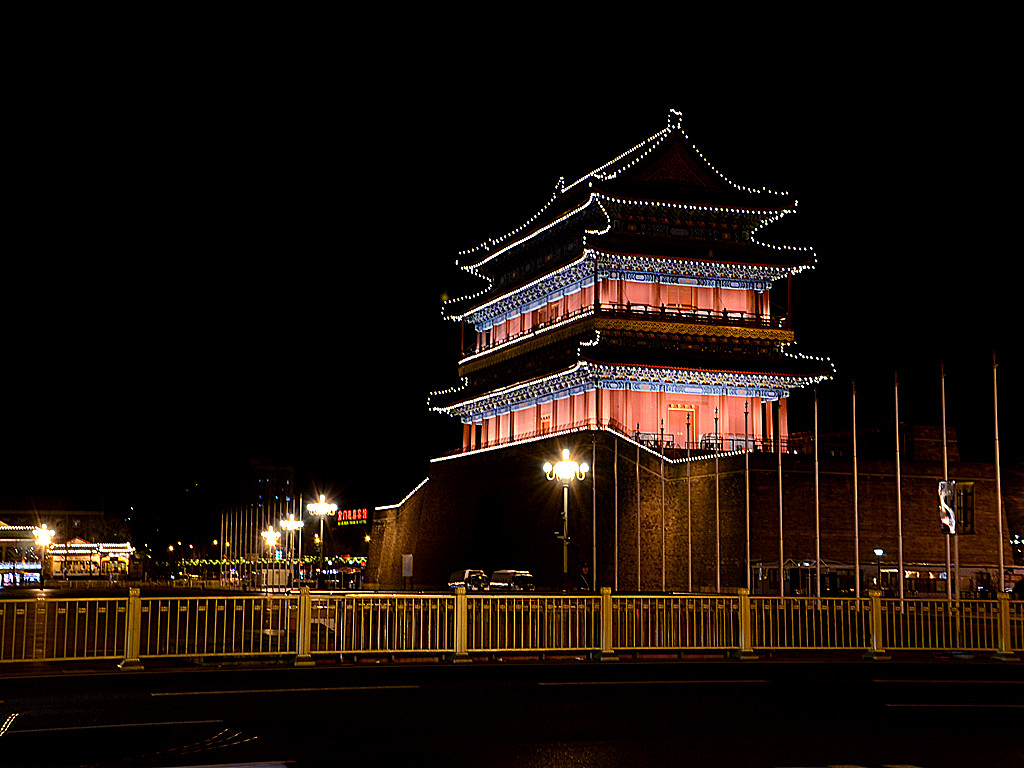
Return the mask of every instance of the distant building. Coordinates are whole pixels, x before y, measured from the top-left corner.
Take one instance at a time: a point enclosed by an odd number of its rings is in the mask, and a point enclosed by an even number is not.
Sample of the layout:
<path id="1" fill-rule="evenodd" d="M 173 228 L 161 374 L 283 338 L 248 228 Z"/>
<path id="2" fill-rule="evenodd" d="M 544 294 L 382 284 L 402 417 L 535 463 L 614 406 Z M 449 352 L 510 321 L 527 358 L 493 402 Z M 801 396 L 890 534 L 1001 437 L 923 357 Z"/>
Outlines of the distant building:
<path id="1" fill-rule="evenodd" d="M 245 484 L 241 506 L 252 506 L 257 508 L 287 506 L 296 498 L 295 483 L 295 471 L 293 466 L 282 465 L 268 460 L 250 460 L 246 469 Z"/>
<path id="2" fill-rule="evenodd" d="M 34 533 L 35 527 L 30 525 L 9 525 L 0 519 L 0 588 L 31 586 L 39 586 L 42 565 L 40 558 L 42 551 L 37 544 Z"/>
<path id="3" fill-rule="evenodd" d="M 128 542 L 115 543 L 111 542 L 101 543 L 91 542 L 79 537 L 75 537 L 66 542 L 51 544 L 48 553 L 47 577 L 64 578 L 86 578 L 107 577 L 113 575 L 128 575 L 130 560 L 135 551 L 134 547 Z"/>

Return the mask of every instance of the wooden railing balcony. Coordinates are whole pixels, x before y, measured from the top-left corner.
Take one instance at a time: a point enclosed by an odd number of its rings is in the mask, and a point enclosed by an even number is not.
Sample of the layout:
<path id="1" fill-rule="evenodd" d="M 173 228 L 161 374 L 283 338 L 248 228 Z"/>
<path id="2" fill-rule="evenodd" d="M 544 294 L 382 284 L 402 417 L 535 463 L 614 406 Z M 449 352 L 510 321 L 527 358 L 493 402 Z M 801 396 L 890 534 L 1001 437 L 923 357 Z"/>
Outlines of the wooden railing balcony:
<path id="1" fill-rule="evenodd" d="M 674 459 L 704 457 L 722 453 L 745 451 L 756 453 L 774 453 L 777 447 L 771 438 L 764 439 L 753 435 L 732 434 L 720 435 L 707 434 L 687 442 L 685 437 L 667 433 L 644 432 L 628 428 L 615 419 L 583 419 L 570 424 L 560 425 L 554 428 L 520 432 L 485 441 L 470 448 L 465 446 L 446 451 L 440 456 L 447 457 L 505 446 L 551 436 L 583 431 L 605 430 L 616 433 L 658 453 L 664 453 L 666 457 Z M 787 442 L 784 438 L 780 450 L 788 452 Z"/>
<path id="2" fill-rule="evenodd" d="M 767 329 L 790 330 L 791 326 L 788 316 L 773 317 L 738 311 L 701 309 L 633 304 L 604 303 L 597 307 L 596 318 L 635 319 L 691 324 L 696 323 L 709 326 L 762 328 Z M 595 316 L 595 308 L 589 305 L 566 314 L 555 317 L 515 334 L 483 344 L 472 344 L 464 349 L 464 359 L 525 339 L 534 337 L 553 327 L 586 315 Z"/>

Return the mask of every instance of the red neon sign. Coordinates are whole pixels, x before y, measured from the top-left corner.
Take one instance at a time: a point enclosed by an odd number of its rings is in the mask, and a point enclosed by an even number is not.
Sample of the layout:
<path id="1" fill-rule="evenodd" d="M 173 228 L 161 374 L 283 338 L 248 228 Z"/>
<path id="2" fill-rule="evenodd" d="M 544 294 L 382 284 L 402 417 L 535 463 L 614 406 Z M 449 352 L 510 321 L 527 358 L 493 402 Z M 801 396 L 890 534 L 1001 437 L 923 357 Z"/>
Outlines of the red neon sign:
<path id="1" fill-rule="evenodd" d="M 356 524 L 368 522 L 368 508 L 356 508 L 354 509 L 339 509 L 337 512 L 337 520 L 339 524 Z"/>

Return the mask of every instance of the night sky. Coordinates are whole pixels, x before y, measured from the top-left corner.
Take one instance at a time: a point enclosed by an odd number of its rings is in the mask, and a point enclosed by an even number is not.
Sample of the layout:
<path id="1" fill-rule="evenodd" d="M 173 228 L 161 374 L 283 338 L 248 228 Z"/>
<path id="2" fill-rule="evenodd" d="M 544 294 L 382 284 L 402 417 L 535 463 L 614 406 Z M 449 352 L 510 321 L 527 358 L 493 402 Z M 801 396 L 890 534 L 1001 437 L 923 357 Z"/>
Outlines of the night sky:
<path id="1" fill-rule="evenodd" d="M 260 456 L 296 466 L 300 492 L 324 491 L 343 507 L 394 504 L 429 473 L 429 459 L 460 444 L 460 425 L 426 409 L 427 394 L 456 383 L 457 329 L 440 318 L 441 297 L 458 291 L 457 252 L 516 227 L 543 205 L 561 175 L 571 182 L 663 128 L 669 108 L 682 110 L 690 138 L 726 176 L 740 184 L 789 191 L 800 201 L 799 212 L 763 235 L 772 242 L 814 246 L 820 265 L 793 281 L 798 350 L 832 358 L 838 377 L 819 391 L 823 428 L 849 428 L 849 379 L 857 377 L 859 421 L 891 422 L 893 374 L 899 369 L 903 420 L 939 424 L 939 363 L 945 360 L 950 423 L 961 431 L 961 452 L 986 460 L 992 456 L 992 351 L 1000 352 L 1000 436 L 1004 462 L 1021 460 L 1014 441 L 1024 425 L 1012 406 L 1024 378 L 1015 322 L 1022 278 L 1015 192 L 1004 185 L 1021 173 L 1002 82 L 952 58 L 922 67 L 895 55 L 866 69 L 852 60 L 853 47 L 821 45 L 762 56 L 662 60 L 614 74 L 581 64 L 482 75 L 472 55 L 420 61 L 411 51 L 396 74 L 374 74 L 327 53 L 284 63 L 281 57 L 171 56 L 133 62 L 94 51 L 84 62 L 44 72 L 17 96 L 18 190 L 5 259 L 1 504 L 58 498 L 161 526 L 169 535 L 211 521 L 214 503 L 231 498 L 244 460 Z M 810 399 L 793 398 L 793 427 L 809 426 Z"/>

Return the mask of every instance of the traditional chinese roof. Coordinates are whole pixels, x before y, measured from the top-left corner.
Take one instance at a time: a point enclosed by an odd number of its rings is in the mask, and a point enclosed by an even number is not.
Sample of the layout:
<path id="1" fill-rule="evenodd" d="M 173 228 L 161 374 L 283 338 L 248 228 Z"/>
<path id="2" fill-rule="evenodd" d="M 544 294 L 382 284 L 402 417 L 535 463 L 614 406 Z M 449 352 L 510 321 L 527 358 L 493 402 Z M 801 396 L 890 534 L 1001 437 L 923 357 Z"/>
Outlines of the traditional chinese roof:
<path id="1" fill-rule="evenodd" d="M 52 555 L 61 556 L 69 556 L 96 553 L 103 555 L 119 555 L 124 556 L 132 554 L 135 550 L 129 542 L 110 542 L 92 543 L 77 536 L 64 543 L 54 543 L 50 545 L 50 551 Z"/>
<path id="2" fill-rule="evenodd" d="M 10 526 L 0 520 L 0 541 L 9 542 L 35 543 L 34 526 Z"/>
<path id="3" fill-rule="evenodd" d="M 603 362 L 581 359 L 572 366 L 543 375 L 480 391 L 465 379 L 462 385 L 442 394 L 447 402 L 433 406 L 436 411 L 461 418 L 466 423 L 525 408 L 561 397 L 598 389 L 621 390 L 758 397 L 768 401 L 788 397 L 791 389 L 810 385 L 825 378 L 814 364 L 802 366 L 800 358 L 795 358 L 797 367 L 806 367 L 805 371 L 793 370 L 783 372 L 769 364 L 758 366 L 739 360 L 727 365 L 709 365 L 707 361 L 690 366 L 679 360 L 674 360 L 672 365 L 660 365 Z"/>
<path id="4" fill-rule="evenodd" d="M 759 230 L 795 210 L 798 202 L 787 193 L 738 185 L 716 169 L 685 134 L 680 113 L 672 109 L 667 127 L 567 186 L 561 179 L 548 203 L 520 227 L 459 254 L 460 267 L 484 281 L 478 293 L 447 302 L 444 311 L 448 318 L 469 323 L 478 333 L 607 279 L 674 285 L 766 292 L 774 282 L 812 267 L 817 260 L 811 248 L 767 244 L 758 237 Z M 725 309 L 688 309 L 605 305 L 585 306 L 468 355 L 460 362 L 461 385 L 431 395 L 432 408 L 468 420 L 595 388 L 752 395 L 770 400 L 788 396 L 789 390 L 829 378 L 835 372 L 829 360 L 802 356 L 787 349 L 795 340 L 787 319 L 756 314 L 727 315 Z"/>
<path id="5" fill-rule="evenodd" d="M 506 292 L 578 259 L 588 249 L 610 254 L 621 253 L 688 260 L 711 258 L 734 264 L 756 264 L 803 269 L 815 263 L 812 249 L 770 245 L 756 238 L 758 229 L 796 210 L 797 201 L 787 193 L 744 186 L 731 181 L 712 166 L 684 132 L 680 112 L 671 110 L 667 127 L 567 186 L 561 179 L 550 199 L 531 219 L 504 235 L 486 241 L 459 254 L 460 268 L 485 280 L 487 285 L 475 294 L 450 300 L 453 306 L 446 308 L 446 315 L 454 319 L 464 314 L 467 307 L 495 291 Z M 650 219 L 654 213 L 663 231 L 653 231 L 649 224 L 630 232 L 627 219 Z M 530 259 L 531 248 L 547 252 L 543 259 Z"/>

